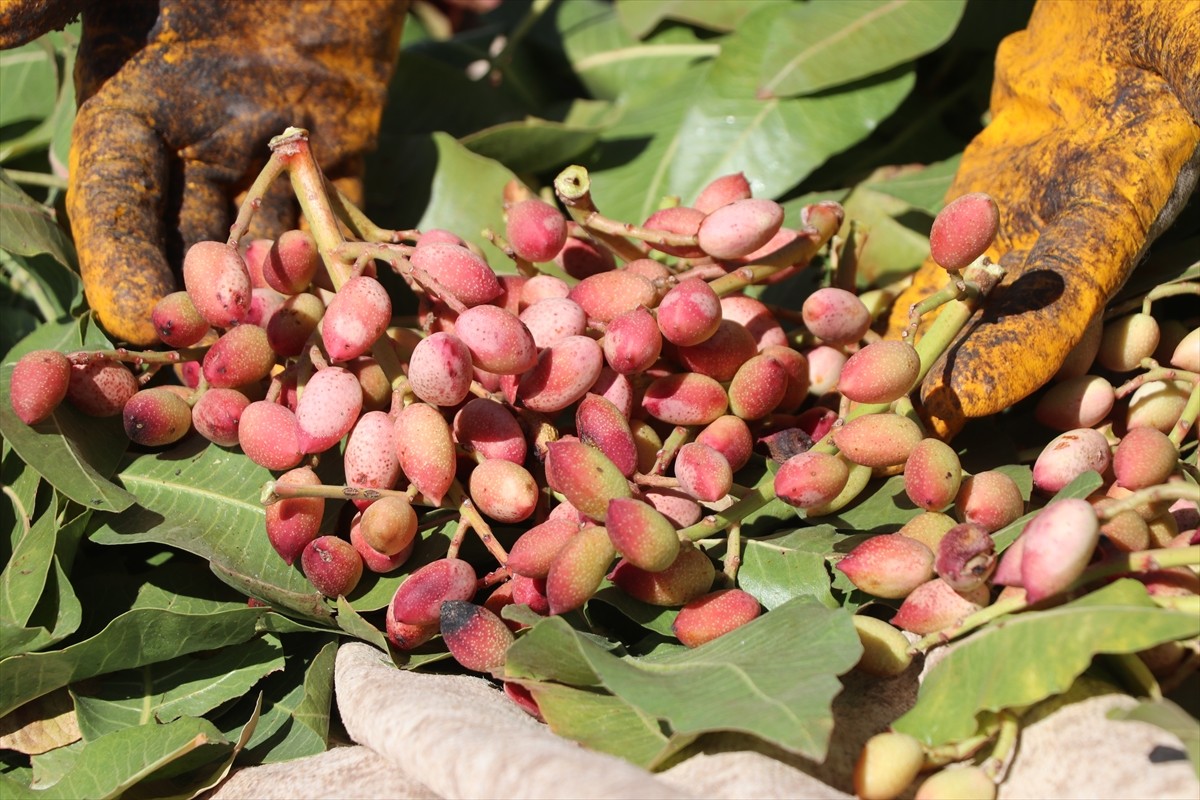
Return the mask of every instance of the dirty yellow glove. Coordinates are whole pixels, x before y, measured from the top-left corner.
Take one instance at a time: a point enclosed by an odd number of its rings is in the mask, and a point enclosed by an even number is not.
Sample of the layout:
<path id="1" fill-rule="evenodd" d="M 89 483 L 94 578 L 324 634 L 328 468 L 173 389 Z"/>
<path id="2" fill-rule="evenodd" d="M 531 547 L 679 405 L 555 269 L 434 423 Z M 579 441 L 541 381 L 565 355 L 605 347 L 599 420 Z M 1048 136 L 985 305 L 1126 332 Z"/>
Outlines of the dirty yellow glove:
<path id="1" fill-rule="evenodd" d="M 1006 267 L 1008 274 L 965 328 L 961 337 L 930 370 L 920 390 L 924 412 L 939 436 L 952 437 L 967 418 L 993 414 L 1024 398 L 1050 379 L 1090 322 L 1122 285 L 1149 243 L 1171 223 L 1194 189 L 1200 165 L 1200 0 L 1038 0 L 1027 29 L 1005 39 L 998 50 L 991 102 L 992 121 L 967 148 L 947 199 L 982 190 L 998 199 L 1001 217 L 1000 234 L 989 255 Z M 907 326 L 909 306 L 947 284 L 946 273 L 930 261 L 923 265 L 910 288 L 895 305 L 889 328 L 895 336 Z"/>
<path id="2" fill-rule="evenodd" d="M 178 264 L 186 247 L 201 239 L 225 239 L 235 211 L 233 197 L 249 185 L 268 157 L 267 141 L 291 125 L 310 129 L 314 148 L 331 178 L 355 179 L 361 171 L 361 155 L 373 145 L 399 42 L 407 0 L 107 0 L 96 2 L 53 2 L 49 0 L 1 0 L 0 20 L 13 26 L 4 39 L 11 45 L 41 32 L 83 8 L 83 28 L 76 78 L 80 106 L 73 130 L 67 208 L 78 251 L 85 293 L 102 326 L 117 339 L 141 346 L 157 342 L 149 316 L 154 303 L 177 286 L 172 264 Z M 258 235 L 274 235 L 296 224 L 296 212 L 283 183 L 256 219 Z"/>

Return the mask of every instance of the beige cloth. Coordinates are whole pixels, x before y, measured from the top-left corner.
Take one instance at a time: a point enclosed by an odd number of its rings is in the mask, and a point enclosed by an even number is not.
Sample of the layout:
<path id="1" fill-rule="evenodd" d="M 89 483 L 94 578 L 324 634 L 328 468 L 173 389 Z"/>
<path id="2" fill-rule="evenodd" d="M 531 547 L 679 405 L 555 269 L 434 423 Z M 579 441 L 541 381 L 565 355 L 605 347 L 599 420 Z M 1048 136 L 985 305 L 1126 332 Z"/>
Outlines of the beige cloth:
<path id="1" fill-rule="evenodd" d="M 616 758 L 587 750 L 556 735 L 524 713 L 483 678 L 433 675 L 396 670 L 381 652 L 358 642 L 343 644 L 338 653 L 335 680 L 338 707 L 347 731 L 357 744 L 289 763 L 240 769 L 217 790 L 212 799 L 321 797 L 344 798 L 793 798 L 842 799 L 850 796 L 853 764 L 863 741 L 893 720 L 914 701 L 919 667 L 888 681 L 849 673 L 845 691 L 834 701 L 835 730 L 828 760 L 821 766 L 733 733 L 709 738 L 700 753 L 656 775 Z M 1137 702 L 1125 695 L 1105 695 L 1066 705 L 1024 729 L 1017 754 L 999 798 L 1143 798 L 1197 800 L 1200 787 L 1176 737 L 1149 724 L 1106 720 L 1107 709 Z"/>

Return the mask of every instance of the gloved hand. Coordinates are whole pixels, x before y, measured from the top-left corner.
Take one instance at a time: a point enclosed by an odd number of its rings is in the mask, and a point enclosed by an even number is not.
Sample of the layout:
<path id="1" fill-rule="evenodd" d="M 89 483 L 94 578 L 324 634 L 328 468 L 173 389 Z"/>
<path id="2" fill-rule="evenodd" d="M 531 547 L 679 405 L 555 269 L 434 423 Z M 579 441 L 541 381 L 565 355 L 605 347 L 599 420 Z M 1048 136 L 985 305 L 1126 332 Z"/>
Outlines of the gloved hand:
<path id="1" fill-rule="evenodd" d="M 354 198 L 363 153 L 373 146 L 409 0 L 257 0 L 248 3 L 217 0 L 6 0 L 0 15 L 0 44 L 16 45 L 83 12 L 83 31 L 75 75 L 80 108 L 73 128 L 67 208 L 77 247 L 85 293 L 102 326 L 115 338 L 139 346 L 157 342 L 149 313 L 159 298 L 178 287 L 173 270 L 186 248 L 198 240 L 226 238 L 235 212 L 234 196 L 248 187 L 269 156 L 267 141 L 290 125 L 307 128 L 326 173 Z M 256 218 L 252 236 L 273 236 L 296 224 L 298 214 L 286 182 L 279 181 Z"/>
<path id="2" fill-rule="evenodd" d="M 1032 393 L 1052 377 L 1087 325 L 1124 283 L 1149 243 L 1169 225 L 1195 188 L 1200 162 L 1200 1 L 1126 0 L 1086 2 L 1038 0 L 1026 30 L 1005 38 L 998 51 L 991 101 L 992 121 L 967 148 L 947 199 L 982 190 L 997 198 L 1001 214 L 1000 236 L 988 254 L 1009 272 L 966 326 L 960 338 L 930 370 L 921 388 L 922 411 L 942 438 L 953 436 L 967 418 L 992 415 Z M 909 306 L 947 284 L 947 274 L 930 261 L 925 263 L 893 309 L 889 327 L 895 336 L 906 326 Z"/>

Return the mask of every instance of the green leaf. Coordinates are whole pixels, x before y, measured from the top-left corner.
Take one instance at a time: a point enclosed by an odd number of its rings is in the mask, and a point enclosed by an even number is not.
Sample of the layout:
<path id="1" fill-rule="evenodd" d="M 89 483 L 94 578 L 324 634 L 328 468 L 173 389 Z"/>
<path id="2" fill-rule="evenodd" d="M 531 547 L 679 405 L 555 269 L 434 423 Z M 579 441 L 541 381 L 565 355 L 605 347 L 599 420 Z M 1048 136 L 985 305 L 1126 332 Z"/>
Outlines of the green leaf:
<path id="1" fill-rule="evenodd" d="M 890 283 L 915 270 L 929 255 L 928 231 L 933 220 L 922 211 L 914 211 L 906 201 L 876 190 L 864 184 L 855 188 L 843 202 L 847 219 L 857 220 L 865 229 L 865 238 L 858 264 L 858 283 L 863 286 L 878 286 Z"/>
<path id="2" fill-rule="evenodd" d="M 0 273 L 14 294 L 23 299 L 38 311 L 41 319 L 46 321 L 59 320 L 70 315 L 83 301 L 82 281 L 78 273 L 73 269 L 64 266 L 48 254 L 41 254 L 33 256 L 17 256 L 0 249 Z"/>
<path id="3" fill-rule="evenodd" d="M 54 749 L 34 756 L 31 760 L 33 773 L 31 788 L 36 789 L 46 789 L 58 782 L 73 768 L 86 745 L 82 740 L 78 740 L 72 744 Z"/>
<path id="4" fill-rule="evenodd" d="M 713 70 L 714 84 L 727 96 L 758 97 L 783 97 L 808 94 L 865 78 L 911 61 L 943 44 L 957 27 L 966 0 L 810 0 L 804 3 L 774 4 L 761 9 L 746 18 L 723 45 Z"/>
<path id="5" fill-rule="evenodd" d="M 0 105 L 0 133 L 7 133 L 3 128 L 20 122 L 39 122 L 48 116 L 53 110 L 58 88 L 58 71 L 53 47 L 45 39 L 39 39 L 0 54 L 0 96 L 4 97 L 4 103 Z M 4 159 L 4 149 L 0 146 L 0 160 Z"/>
<path id="6" fill-rule="evenodd" d="M 828 608 L 836 608 L 837 604 L 830 590 L 831 580 L 826 559 L 838 537 L 835 528 L 827 525 L 800 528 L 773 536 L 744 540 L 743 562 L 737 573 L 739 587 L 753 595 L 767 609 L 774 609 L 795 598 L 804 597 L 816 600 Z"/>
<path id="7" fill-rule="evenodd" d="M 4 232 L 2 248 L 17 255 L 26 256 L 48 253 L 64 266 L 70 268 L 76 261 L 73 245 L 58 224 L 42 206 L 26 194 L 0 168 L 0 227 Z"/>
<path id="8" fill-rule="evenodd" d="M 383 652 L 389 652 L 388 642 L 382 631 L 367 621 L 348 603 L 344 597 L 338 597 L 336 605 L 337 615 L 335 619 L 339 628 L 350 635 L 374 645 Z"/>
<path id="9" fill-rule="evenodd" d="M 516 177 L 506 167 L 490 159 L 474 154 L 448 134 L 437 133 L 432 138 L 436 149 L 437 167 L 430 190 L 429 201 L 418 224 L 420 229 L 439 228 L 450 230 L 483 249 L 489 262 L 497 272 L 513 272 L 515 268 L 507 257 L 480 232 L 487 227 L 502 233 L 504 229 L 502 201 L 504 185 Z"/>
<path id="10" fill-rule="evenodd" d="M 905 491 L 903 475 L 896 475 L 880 481 L 872 481 L 858 499 L 832 516 L 822 517 L 823 521 L 842 531 L 857 533 L 893 533 L 909 520 L 923 512 L 910 501 Z"/>
<path id="11" fill-rule="evenodd" d="M 744 731 L 795 753 L 819 760 L 824 759 L 833 722 L 830 704 L 842 686 L 836 676 L 852 668 L 861 654 L 861 644 L 846 611 L 828 609 L 805 597 L 790 601 L 733 632 L 692 650 L 667 652 L 653 659 L 620 658 L 573 631 L 564 621 L 551 618 L 537 625 L 508 649 L 507 675 L 547 680 L 579 687 L 603 687 L 630 706 L 661 721 L 673 735 L 697 735 L 709 731 Z"/>
<path id="12" fill-rule="evenodd" d="M 29 627 L 19 627 L 0 620 L 0 658 L 43 650 L 76 632 L 82 621 L 82 605 L 76 596 L 64 570 L 56 556 L 48 582 L 49 588 L 43 594 L 29 622 Z"/>
<path id="13" fill-rule="evenodd" d="M 516 173 L 535 173 L 545 171 L 577 159 L 595 143 L 599 131 L 594 128 L 579 128 L 532 117 L 518 122 L 504 123 L 479 130 L 462 138 L 460 143 L 476 154 L 496 161 Z"/>
<path id="14" fill-rule="evenodd" d="M 707 59 L 717 55 L 720 47 L 716 42 L 700 41 L 692 31 L 678 27 L 669 28 L 641 43 L 626 33 L 611 5 L 591 0 L 577 0 L 558 4 L 556 22 L 561 34 L 561 44 L 578 78 L 594 99 L 615 100 L 631 92 L 669 83 L 684 72 L 698 59 Z"/>
<path id="15" fill-rule="evenodd" d="M 1154 700 L 1146 700 L 1128 709 L 1114 708 L 1108 712 L 1107 717 L 1115 720 L 1144 722 L 1154 725 L 1175 735 L 1180 739 L 1196 774 L 1200 779 L 1200 726 L 1195 718 L 1177 704 L 1165 698 Z"/>
<path id="16" fill-rule="evenodd" d="M 957 171 L 961 158 L 961 154 L 933 164 L 889 168 L 878 171 L 864 182 L 863 187 L 878 193 L 886 194 L 934 217 L 943 208 L 945 196 Z"/>
<path id="17" fill-rule="evenodd" d="M 283 649 L 274 637 L 266 636 L 224 648 L 215 653 L 192 654 L 130 670 L 105 675 L 103 680 L 77 687 L 73 693 L 78 721 L 85 740 L 90 741 L 119 729 L 153 722 L 170 722 L 183 716 L 201 716 L 229 701 L 243 696 L 266 675 L 284 669 Z"/>
<path id="18" fill-rule="evenodd" d="M 182 758 L 206 745 L 215 745 L 222 754 L 231 745 L 216 727 L 205 719 L 188 717 L 169 724 L 148 723 L 142 726 L 123 728 L 87 744 L 79 753 L 72 768 L 48 789 L 56 797 L 114 798 L 121 796 L 140 781 L 174 761 Z"/>
<path id="19" fill-rule="evenodd" d="M 0 623 L 22 628 L 29 621 L 45 587 L 53 558 L 57 525 L 58 508 L 57 495 L 52 495 L 50 503 L 25 536 L 20 539 L 11 557 L 0 575 Z M 6 649 L 0 644 L 0 652 Z"/>
<path id="20" fill-rule="evenodd" d="M 266 681 L 264 710 L 257 727 L 246 746 L 251 763 L 272 763 L 290 760 L 322 752 L 327 748 L 333 689 L 334 665 L 338 643 L 334 636 L 303 637 L 303 644 L 288 641 L 284 642 L 288 662 L 284 672 Z"/>
<path id="21" fill-rule="evenodd" d="M 776 4 L 779 0 L 618 0 L 614 7 L 623 27 L 631 36 L 641 39 L 664 20 L 675 20 L 699 26 L 716 32 L 727 32 L 735 30 L 749 14 L 765 6 Z"/>
<path id="22" fill-rule="evenodd" d="M 765 100 L 718 97 L 707 83 L 707 66 L 694 68 L 670 84 L 657 84 L 636 99 L 622 118 L 602 134 L 596 162 L 590 167 L 594 202 L 606 216 L 641 223 L 658 207 L 665 196 L 677 196 L 688 204 L 710 180 L 733 172 L 744 171 L 756 197 L 779 197 L 832 156 L 864 138 L 897 107 L 914 85 L 912 70 L 896 70 L 853 89 L 806 98 Z"/>
<path id="23" fill-rule="evenodd" d="M 101 544 L 158 543 L 180 548 L 208 560 L 214 572 L 226 582 L 252 596 L 314 619 L 331 620 L 329 611 L 321 597 L 297 568 L 286 565 L 269 543 L 265 531 L 265 515 L 258 498 L 261 485 L 273 477 L 238 451 L 225 450 L 195 435 L 166 453 L 137 454 L 125 459 L 117 475 L 122 484 L 137 495 L 139 505 L 103 520 L 90 539 Z"/>
<path id="24" fill-rule="evenodd" d="M 581 743 L 589 749 L 617 756 L 650 770 L 693 740 L 693 736 L 666 736 L 655 718 L 612 695 L 597 691 L 582 689 L 555 683 L 531 682 L 526 684 L 551 730 L 560 736 Z"/>
<path id="25" fill-rule="evenodd" d="M 913 735 L 930 748 L 964 740 L 977 732 L 977 714 L 1029 705 L 1067 690 L 1098 653 L 1133 653 L 1167 641 L 1200 635 L 1200 621 L 1194 615 L 1162 609 L 1151 601 L 1142 583 L 1124 578 L 1068 604 L 1041 611 L 1010 616 L 978 632 L 957 646 L 929 672 L 922 684 L 916 705 L 893 724 L 895 730 Z"/>
<path id="26" fill-rule="evenodd" d="M 245 641 L 255 635 L 257 619 L 266 611 L 262 609 L 245 608 L 212 614 L 186 614 L 156 609 L 134 609 L 118 616 L 96 635 L 60 650 L 19 655 L 0 660 L 0 717 L 29 700 L 78 680 L 169 659 L 184 654 L 223 647 Z"/>
<path id="27" fill-rule="evenodd" d="M 633 621 L 642 627 L 668 637 L 674 637 L 672 625 L 678 613 L 678 609 L 655 606 L 639 601 L 609 583 L 595 593 L 588 603 L 599 602 L 613 607 L 625 617 Z"/>
<path id="28" fill-rule="evenodd" d="M 1065 499 L 1085 499 L 1098 489 L 1104 482 L 1101 476 L 1093 471 L 1088 471 L 1078 476 L 1056 494 L 1049 502 Z M 1042 508 L 1035 508 L 1008 525 L 995 532 L 993 536 L 998 552 L 1002 552 L 1021 534 L 1028 523 L 1040 512 Z M 1025 472 L 1020 466 L 1008 465 L 998 469 L 1018 481 L 1018 486 L 1022 489 L 1023 497 L 1028 500 L 1032 484 L 1032 472 L 1027 467 Z"/>

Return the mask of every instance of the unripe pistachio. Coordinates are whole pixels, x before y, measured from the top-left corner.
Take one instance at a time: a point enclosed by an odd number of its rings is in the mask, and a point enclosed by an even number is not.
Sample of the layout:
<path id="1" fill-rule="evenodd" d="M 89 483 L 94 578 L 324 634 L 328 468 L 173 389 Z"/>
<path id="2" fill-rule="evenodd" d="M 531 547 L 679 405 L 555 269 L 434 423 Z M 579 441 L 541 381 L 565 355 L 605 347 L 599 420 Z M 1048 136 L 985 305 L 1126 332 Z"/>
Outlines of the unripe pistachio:
<path id="1" fill-rule="evenodd" d="M 920 742 L 910 735 L 896 732 L 884 732 L 871 737 L 863 747 L 854 770 L 854 792 L 863 800 L 892 800 L 900 795 L 916 778 L 924 762 L 924 753 Z"/>
<path id="2" fill-rule="evenodd" d="M 863 648 L 863 653 L 856 667 L 867 673 L 883 677 L 893 677 L 906 671 L 912 662 L 912 656 L 909 651 L 909 642 L 898 629 L 883 620 L 861 614 L 854 614 L 852 620 Z"/>
<path id="3" fill-rule="evenodd" d="M 1160 335 L 1158 324 L 1152 316 L 1144 313 L 1137 313 L 1116 319 L 1105 326 L 1096 360 L 1100 365 L 1115 372 L 1128 372 L 1137 368 L 1142 360 L 1151 356 L 1158 344 Z"/>

